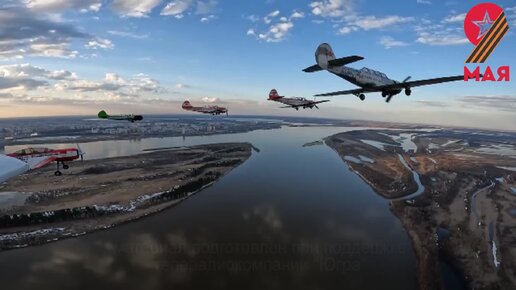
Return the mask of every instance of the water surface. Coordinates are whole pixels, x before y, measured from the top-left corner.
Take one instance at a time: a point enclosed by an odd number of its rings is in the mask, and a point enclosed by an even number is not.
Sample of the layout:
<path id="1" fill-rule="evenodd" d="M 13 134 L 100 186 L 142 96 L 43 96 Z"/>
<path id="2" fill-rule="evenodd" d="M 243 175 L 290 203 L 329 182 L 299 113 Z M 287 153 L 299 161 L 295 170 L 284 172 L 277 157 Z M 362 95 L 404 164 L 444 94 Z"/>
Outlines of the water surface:
<path id="1" fill-rule="evenodd" d="M 202 137 L 147 139 L 139 141 L 106 141 L 81 144 L 89 159 L 102 157 L 134 154 L 148 148 L 235 141 L 248 141 L 260 149 L 246 162 L 213 185 L 176 206 L 160 213 L 110 229 L 35 247 L 24 248 L 0 253 L 0 278 L 2 289 L 112 289 L 116 288 L 135 289 L 413 289 L 417 287 L 415 258 L 407 235 L 398 221 L 389 210 L 388 201 L 377 195 L 358 176 L 351 172 L 335 152 L 326 146 L 302 147 L 305 143 L 347 130 L 347 128 L 285 128 L 275 130 L 261 130 L 248 133 Z"/>

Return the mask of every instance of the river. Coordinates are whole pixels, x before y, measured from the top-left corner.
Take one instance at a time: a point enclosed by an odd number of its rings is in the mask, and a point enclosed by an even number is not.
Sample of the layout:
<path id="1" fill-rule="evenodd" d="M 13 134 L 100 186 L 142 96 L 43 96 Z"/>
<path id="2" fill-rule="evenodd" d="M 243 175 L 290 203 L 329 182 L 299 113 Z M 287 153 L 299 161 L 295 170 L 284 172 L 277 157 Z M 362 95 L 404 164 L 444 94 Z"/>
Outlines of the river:
<path id="1" fill-rule="evenodd" d="M 247 141 L 260 149 L 247 161 L 210 187 L 174 207 L 154 215 L 110 229 L 34 247 L 0 252 L 0 279 L 2 289 L 111 289 L 115 288 L 134 289 L 411 289 L 417 288 L 416 274 L 416 261 L 408 236 L 397 219 L 389 210 L 389 202 L 372 191 L 369 186 L 348 168 L 334 151 L 325 145 L 306 147 L 301 145 L 351 128 L 321 127 L 296 128 L 285 127 L 275 130 L 260 130 L 247 133 L 201 137 L 144 139 L 139 141 L 105 141 L 80 144 L 88 159 L 134 154 L 148 148 L 178 146 L 220 142 Z"/>

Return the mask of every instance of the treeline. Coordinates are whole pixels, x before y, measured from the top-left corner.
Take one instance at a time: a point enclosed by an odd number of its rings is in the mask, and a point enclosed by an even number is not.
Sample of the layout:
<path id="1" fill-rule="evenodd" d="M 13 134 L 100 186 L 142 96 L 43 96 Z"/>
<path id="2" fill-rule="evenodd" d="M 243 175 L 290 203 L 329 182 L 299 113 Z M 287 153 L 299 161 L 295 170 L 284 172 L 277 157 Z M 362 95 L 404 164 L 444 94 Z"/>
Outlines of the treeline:
<path id="1" fill-rule="evenodd" d="M 132 201 L 129 206 L 114 205 L 91 206 L 79 207 L 55 210 L 51 211 L 6 215 L 0 216 L 0 227 L 19 227 L 40 224 L 60 222 L 101 217 L 119 213 L 132 211 L 137 208 L 174 200 L 182 199 L 217 179 L 221 174 L 209 172 L 206 176 L 192 181 L 176 188 L 158 195 L 150 196 L 142 196 Z"/>

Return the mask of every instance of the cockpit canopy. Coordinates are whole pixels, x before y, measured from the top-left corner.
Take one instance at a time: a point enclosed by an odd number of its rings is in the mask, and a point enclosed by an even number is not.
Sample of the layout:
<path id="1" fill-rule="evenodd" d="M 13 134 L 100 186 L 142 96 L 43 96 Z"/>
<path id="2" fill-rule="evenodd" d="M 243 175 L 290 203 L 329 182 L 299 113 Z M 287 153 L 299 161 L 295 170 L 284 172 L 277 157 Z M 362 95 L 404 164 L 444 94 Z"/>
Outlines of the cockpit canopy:
<path id="1" fill-rule="evenodd" d="M 46 153 L 50 151 L 50 149 L 46 148 L 24 148 L 26 149 L 22 149 L 15 152 L 15 154 L 20 155 L 26 155 L 37 154 Z"/>
<path id="2" fill-rule="evenodd" d="M 386 74 L 372 69 L 366 68 L 368 67 L 363 67 L 361 70 L 361 72 L 367 72 L 365 73 L 376 75 L 383 78 L 388 78 Z"/>

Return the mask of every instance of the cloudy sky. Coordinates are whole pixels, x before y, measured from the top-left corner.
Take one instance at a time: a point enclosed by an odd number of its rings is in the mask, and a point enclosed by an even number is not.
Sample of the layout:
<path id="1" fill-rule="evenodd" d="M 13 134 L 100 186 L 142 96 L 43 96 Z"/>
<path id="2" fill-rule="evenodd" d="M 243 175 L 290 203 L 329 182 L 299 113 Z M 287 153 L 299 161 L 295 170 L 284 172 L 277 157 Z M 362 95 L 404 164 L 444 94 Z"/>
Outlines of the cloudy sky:
<path id="1" fill-rule="evenodd" d="M 337 57 L 355 54 L 364 56 L 365 60 L 351 65 L 357 68 L 365 66 L 385 72 L 391 78 L 401 80 L 409 75 L 416 79 L 462 74 L 465 60 L 473 48 L 464 35 L 463 22 L 465 14 L 477 1 L 404 0 L 400 1 L 337 0 L 305 1 L 259 0 L 253 1 L 191 0 L 1 0 L 0 5 L 0 118 L 51 115 L 95 115 L 101 108 L 116 113 L 179 113 L 181 101 L 188 99 L 197 105 L 212 102 L 229 106 L 231 114 L 296 115 L 474 126 L 501 129 L 516 129 L 516 87 L 515 83 L 486 83 L 460 82 L 416 88 L 410 98 L 401 93 L 386 105 L 379 94 L 370 94 L 363 103 L 353 96 L 334 97 L 319 110 L 299 111 L 280 109 L 266 100 L 270 88 L 276 88 L 281 95 L 307 97 L 319 93 L 354 88 L 351 84 L 325 72 L 306 74 L 300 70 L 314 63 L 314 52 L 318 44 L 325 41 L 332 45 Z M 492 67 L 515 64 L 516 32 L 513 28 L 487 61 Z M 510 26 L 516 27 L 516 4 L 512 1 L 496 1 L 506 10 Z"/>

